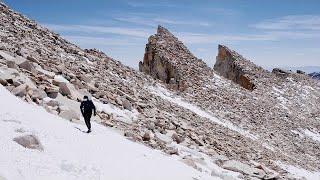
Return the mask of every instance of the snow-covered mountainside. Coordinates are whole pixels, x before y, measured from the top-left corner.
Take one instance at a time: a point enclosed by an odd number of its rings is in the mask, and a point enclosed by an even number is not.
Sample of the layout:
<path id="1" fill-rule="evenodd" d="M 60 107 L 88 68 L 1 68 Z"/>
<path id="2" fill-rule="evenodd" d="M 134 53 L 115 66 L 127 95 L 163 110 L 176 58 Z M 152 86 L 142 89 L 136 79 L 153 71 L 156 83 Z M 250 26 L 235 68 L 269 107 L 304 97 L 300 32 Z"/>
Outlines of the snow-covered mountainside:
<path id="1" fill-rule="evenodd" d="M 153 159 L 163 158 L 178 164 L 181 162 L 195 170 L 185 174 L 186 178 L 193 177 L 230 179 L 234 178 L 247 179 L 283 179 L 298 178 L 319 179 L 320 165 L 319 143 L 320 129 L 320 84 L 303 73 L 296 73 L 279 69 L 269 72 L 249 61 L 236 52 L 223 45 L 219 45 L 216 65 L 212 68 L 193 55 L 186 46 L 164 27 L 159 26 L 156 34 L 149 37 L 143 60 L 140 64 L 140 72 L 126 66 L 95 49 L 82 49 L 15 11 L 0 3 L 0 84 L 13 94 L 32 105 L 41 107 L 52 114 L 50 120 L 55 121 L 62 126 L 53 131 L 40 131 L 41 126 L 48 127 L 37 120 L 32 120 L 12 117 L 13 121 L 21 121 L 20 125 L 26 124 L 21 131 L 34 132 L 41 144 L 31 135 L 26 139 L 37 144 L 31 148 L 37 148 L 46 156 L 66 159 L 66 169 L 72 169 L 80 174 L 85 172 L 89 167 L 82 164 L 68 164 L 77 155 L 69 154 L 69 150 L 84 145 L 80 142 L 70 140 L 91 140 L 96 143 L 95 147 L 83 147 L 83 152 L 102 151 L 99 147 L 109 146 L 122 147 L 129 151 L 138 147 L 150 152 L 158 152 Z M 98 109 L 98 116 L 94 118 L 93 133 L 87 136 L 73 127 L 82 128 L 79 107 L 83 95 L 91 96 Z M 8 137 L 2 141 L 11 145 L 3 146 L 2 151 L 9 152 L 11 147 L 22 141 L 16 138 L 20 131 L 17 123 L 1 121 L 1 126 L 13 124 Z M 8 179 L 26 179 L 38 173 L 30 168 L 27 175 L 23 178 L 9 177 L 5 170 L 0 171 L 0 175 Z M 103 170 L 104 158 L 90 161 L 96 165 L 94 169 Z M 127 155 L 136 157 L 138 162 L 149 158 L 133 153 Z M 18 166 L 12 158 L 11 164 L 3 167 L 14 169 Z M 53 147 L 57 142 L 66 145 L 60 152 L 59 147 Z M 123 144 L 119 145 L 107 136 L 118 138 Z M 28 159 L 32 169 L 33 163 L 42 165 L 39 161 Z M 167 180 L 175 176 L 167 168 L 168 172 Z M 42 109 L 33 107 L 34 115 Z M 28 107 L 22 107 L 15 110 L 23 112 Z M 118 133 L 117 137 L 111 132 L 110 127 Z M 11 155 L 26 156 L 13 151 Z M 6 154 L 0 154 L 0 159 L 5 159 Z M 111 179 L 122 179 L 120 174 Z M 59 166 L 50 166 L 54 172 Z M 111 154 L 100 156 L 111 158 Z M 129 141 L 122 139 L 121 135 L 125 136 Z M 17 100 L 7 100 L 15 104 Z M 127 175 L 135 172 L 127 170 Z M 62 118 L 72 122 L 63 122 Z M 19 150 L 29 152 L 29 149 L 23 149 Z M 46 150 L 52 152 L 45 155 Z M 150 159 L 145 163 L 153 163 Z M 65 156 L 61 151 L 67 151 Z"/>
<path id="2" fill-rule="evenodd" d="M 167 179 L 181 179 L 190 180 L 197 179 L 201 180 L 220 179 L 219 176 L 214 177 L 198 171 L 187 165 L 180 162 L 177 158 L 168 156 L 160 152 L 128 140 L 114 130 L 94 123 L 94 133 L 88 134 L 81 132 L 86 129 L 83 124 L 69 122 L 57 116 L 48 113 L 43 108 L 28 104 L 13 96 L 4 87 L 0 86 L 1 111 L 0 112 L 0 140 L 1 144 L 0 153 L 1 160 L 0 171 L 0 179 L 14 179 L 18 180 L 25 179 L 41 180 L 46 179 L 72 180 L 73 179 L 81 180 L 108 179 L 122 179 L 143 180 L 156 179 L 160 180 Z M 228 172 L 216 166 L 216 171 L 220 172 L 224 171 L 225 175 L 220 177 L 236 177 L 237 173 Z M 36 138 L 37 143 L 30 141 L 30 137 Z M 20 143 L 16 142 L 17 138 L 23 139 Z"/>

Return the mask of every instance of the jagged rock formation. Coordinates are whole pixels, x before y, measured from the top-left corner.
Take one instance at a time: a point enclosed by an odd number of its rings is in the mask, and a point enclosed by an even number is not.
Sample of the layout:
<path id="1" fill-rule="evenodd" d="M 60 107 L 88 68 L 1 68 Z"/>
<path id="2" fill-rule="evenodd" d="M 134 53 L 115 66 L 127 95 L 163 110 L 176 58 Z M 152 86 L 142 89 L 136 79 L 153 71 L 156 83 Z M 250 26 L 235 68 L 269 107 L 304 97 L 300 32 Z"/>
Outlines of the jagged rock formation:
<path id="1" fill-rule="evenodd" d="M 256 86 L 254 82 L 255 79 L 251 76 L 249 75 L 260 74 L 264 71 L 263 70 L 262 68 L 255 65 L 251 62 L 247 60 L 237 53 L 222 45 L 218 45 L 218 55 L 216 58 L 216 62 L 214 66 L 215 71 L 216 71 L 221 75 L 226 78 L 231 80 L 238 84 L 244 88 L 250 90 L 254 90 L 255 86 Z"/>
<path id="2" fill-rule="evenodd" d="M 158 79 L 168 84 L 172 84 L 177 85 L 178 89 L 182 90 L 195 84 L 199 84 L 202 82 L 203 76 L 209 76 L 212 74 L 212 70 L 201 60 L 197 58 L 184 46 L 182 42 L 177 39 L 173 34 L 163 27 L 159 26 L 157 30 L 157 34 L 153 35 L 149 37 L 143 61 L 139 63 L 139 70 L 148 74 L 152 76 L 153 78 Z"/>
<path id="3" fill-rule="evenodd" d="M 159 27 L 157 34 L 150 37 L 147 46 L 144 61 L 140 63 L 140 73 L 126 66 L 95 49 L 83 50 L 65 40 L 58 35 L 41 26 L 1 4 L 0 9 L 0 83 L 13 93 L 28 102 L 42 106 L 49 112 L 79 123 L 79 101 L 83 95 L 91 95 L 99 108 L 96 121 L 108 127 L 116 128 L 129 138 L 166 153 L 178 155 L 182 161 L 196 169 L 215 174 L 202 165 L 207 163 L 203 157 L 210 157 L 210 162 L 244 174 L 244 178 L 257 177 L 266 179 L 274 176 L 287 179 L 291 176 L 276 162 L 281 162 L 310 170 L 319 171 L 319 150 L 320 144 L 309 136 L 310 132 L 316 134 L 320 132 L 320 109 L 319 105 L 320 89 L 319 83 L 302 74 L 292 73 L 285 77 L 280 77 L 261 68 L 246 60 L 240 55 L 224 46 L 219 47 L 221 65 L 213 70 L 202 61 L 194 56 L 182 43 L 163 27 Z M 219 76 L 220 71 L 231 76 Z M 239 78 L 236 82 L 232 77 Z M 241 74 L 246 78 L 240 79 Z M 172 91 L 165 88 L 169 87 Z"/>
<path id="4" fill-rule="evenodd" d="M 252 146 L 249 142 L 256 142 L 245 138 L 236 142 L 244 150 L 244 146 L 251 147 L 263 157 L 277 157 L 293 164 L 297 163 L 301 166 L 316 167 L 318 170 L 317 159 L 319 158 L 316 152 L 317 150 L 310 145 L 308 140 L 300 138 L 294 135 L 296 132 L 300 133 L 302 129 L 318 127 L 319 123 L 318 121 L 319 105 L 318 101 L 319 97 L 319 85 L 302 73 L 285 73 L 281 70 L 274 69 L 273 73 L 267 71 L 247 60 L 237 53 L 224 46 L 219 46 L 219 52 L 215 69 L 218 74 L 213 72 L 200 77 L 204 83 L 193 84 L 178 94 L 191 102 L 211 112 L 220 119 L 229 120 L 240 127 L 248 130 L 254 134 L 259 134 L 259 139 L 264 139 L 263 148 L 271 150 L 268 152 L 259 148 L 259 145 Z M 217 141 L 211 139 L 210 143 L 215 144 L 209 148 L 217 150 L 216 144 L 226 141 L 233 143 L 230 138 L 223 138 L 232 135 L 227 133 L 229 129 L 221 129 L 217 126 L 211 124 L 207 124 L 211 132 L 201 126 L 196 131 L 205 133 L 207 137 L 216 138 L 218 134 L 225 134 Z M 304 152 L 308 151 L 308 162 L 303 158 L 306 154 L 302 153 L 300 148 L 287 142 L 293 142 L 298 141 L 307 147 Z M 171 44 L 168 46 L 162 46 L 160 50 L 154 48 L 153 52 L 164 51 L 171 52 L 171 47 L 178 46 Z M 177 59 L 173 58 L 172 63 L 179 62 L 183 62 L 184 55 L 180 54 Z M 198 66 L 189 65 L 189 71 L 193 71 L 200 70 L 196 68 Z M 163 44 L 169 44 L 170 38 L 164 39 L 160 42 Z M 236 84 L 228 82 L 224 77 L 237 83 Z M 202 71 L 207 72 L 208 67 L 204 67 Z M 304 104 L 304 108 L 298 106 L 298 104 Z M 166 62 L 171 63 L 169 57 Z M 198 63 L 194 60 L 189 63 Z M 290 158 L 287 157 L 290 149 Z M 239 84 L 245 89 L 239 88 Z M 174 42 L 180 44 L 179 40 Z M 253 90 L 255 91 L 247 91 L 246 89 Z M 224 152 L 218 150 L 220 154 Z"/>

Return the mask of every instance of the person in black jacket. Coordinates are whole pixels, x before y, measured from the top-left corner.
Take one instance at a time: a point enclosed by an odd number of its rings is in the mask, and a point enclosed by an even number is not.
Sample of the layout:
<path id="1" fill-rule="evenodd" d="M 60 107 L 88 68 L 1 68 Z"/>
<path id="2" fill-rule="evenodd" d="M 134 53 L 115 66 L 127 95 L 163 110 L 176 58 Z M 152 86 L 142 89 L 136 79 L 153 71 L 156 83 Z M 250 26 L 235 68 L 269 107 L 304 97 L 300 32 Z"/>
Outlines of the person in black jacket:
<path id="1" fill-rule="evenodd" d="M 86 125 L 88 129 L 87 133 L 90 133 L 91 131 L 91 125 L 90 120 L 92 115 L 92 111 L 94 111 L 94 116 L 96 116 L 96 108 L 92 101 L 90 100 L 89 100 L 88 96 L 84 96 L 82 103 L 81 101 L 80 109 L 85 121 Z"/>

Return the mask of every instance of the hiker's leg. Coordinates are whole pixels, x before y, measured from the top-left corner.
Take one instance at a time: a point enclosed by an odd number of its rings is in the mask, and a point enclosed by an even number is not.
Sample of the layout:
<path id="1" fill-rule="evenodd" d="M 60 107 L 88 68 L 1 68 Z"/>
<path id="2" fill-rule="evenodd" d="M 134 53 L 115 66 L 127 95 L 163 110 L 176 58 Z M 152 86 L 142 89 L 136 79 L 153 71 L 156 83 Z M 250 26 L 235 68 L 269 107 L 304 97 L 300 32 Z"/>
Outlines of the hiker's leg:
<path id="1" fill-rule="evenodd" d="M 85 114 L 84 118 L 86 125 L 89 131 L 91 129 L 90 118 L 86 115 Z"/>
<path id="2" fill-rule="evenodd" d="M 92 131 L 91 130 L 91 121 L 90 123 L 91 119 L 90 121 L 91 117 L 90 115 L 88 118 L 88 126 L 87 124 L 88 130 Z"/>

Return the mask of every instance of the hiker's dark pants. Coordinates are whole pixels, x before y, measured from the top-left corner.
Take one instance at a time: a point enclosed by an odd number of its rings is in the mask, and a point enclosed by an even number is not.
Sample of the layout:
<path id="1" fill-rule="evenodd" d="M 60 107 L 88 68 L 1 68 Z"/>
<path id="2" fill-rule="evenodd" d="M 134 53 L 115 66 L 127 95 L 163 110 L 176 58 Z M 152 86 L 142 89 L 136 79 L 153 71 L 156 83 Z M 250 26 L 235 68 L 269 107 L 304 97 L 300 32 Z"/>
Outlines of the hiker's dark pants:
<path id="1" fill-rule="evenodd" d="M 86 111 L 83 115 L 86 125 L 89 131 L 90 129 L 91 131 L 91 125 L 90 121 L 92 114 L 93 113 L 86 113 Z"/>

